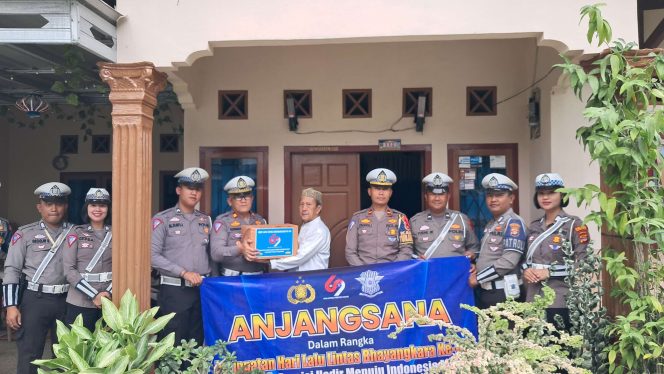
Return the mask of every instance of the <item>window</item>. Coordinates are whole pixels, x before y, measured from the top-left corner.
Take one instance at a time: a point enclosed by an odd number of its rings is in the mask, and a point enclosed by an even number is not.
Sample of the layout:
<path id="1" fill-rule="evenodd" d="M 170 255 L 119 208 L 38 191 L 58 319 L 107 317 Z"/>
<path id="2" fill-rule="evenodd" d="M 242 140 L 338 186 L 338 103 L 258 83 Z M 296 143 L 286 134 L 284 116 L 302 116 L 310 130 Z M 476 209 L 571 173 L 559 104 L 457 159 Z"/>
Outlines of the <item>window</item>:
<path id="1" fill-rule="evenodd" d="M 343 118 L 372 118 L 371 108 L 372 94 L 372 89 L 345 89 L 342 91 L 343 113 Z"/>
<path id="2" fill-rule="evenodd" d="M 497 105 L 496 103 L 497 89 L 494 85 L 490 87 L 467 87 L 467 105 L 466 116 L 492 116 L 497 115 Z"/>
<path id="3" fill-rule="evenodd" d="M 403 105 L 402 116 L 406 117 L 411 116 L 415 116 L 417 112 L 418 102 L 418 98 L 422 95 L 426 97 L 425 106 L 425 116 L 432 116 L 432 88 L 403 88 Z"/>
<path id="4" fill-rule="evenodd" d="M 92 146 L 91 153 L 110 153 L 111 145 L 111 135 L 92 135 Z"/>
<path id="5" fill-rule="evenodd" d="M 248 91 L 244 90 L 228 91 L 219 90 L 219 119 L 248 119 Z"/>
<path id="6" fill-rule="evenodd" d="M 175 153 L 179 152 L 179 134 L 160 134 L 160 152 L 169 153 Z"/>
<path id="7" fill-rule="evenodd" d="M 78 154 L 78 135 L 62 135 L 60 138 L 60 154 Z"/>
<path id="8" fill-rule="evenodd" d="M 294 100 L 295 112 L 298 118 L 312 118 L 312 90 L 284 90 L 284 118 L 288 117 L 286 100 L 292 97 Z"/>

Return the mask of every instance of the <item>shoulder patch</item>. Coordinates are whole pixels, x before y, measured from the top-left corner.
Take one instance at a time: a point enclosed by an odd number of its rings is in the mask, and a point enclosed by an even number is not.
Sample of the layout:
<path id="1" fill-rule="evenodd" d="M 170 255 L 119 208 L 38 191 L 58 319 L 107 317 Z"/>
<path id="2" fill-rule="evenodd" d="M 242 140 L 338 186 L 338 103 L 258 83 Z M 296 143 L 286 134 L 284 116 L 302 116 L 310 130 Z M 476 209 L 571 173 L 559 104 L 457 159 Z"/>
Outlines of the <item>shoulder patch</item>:
<path id="1" fill-rule="evenodd" d="M 510 229 L 510 235 L 514 237 L 518 237 L 520 233 L 521 229 L 522 226 L 520 224 L 516 223 L 512 223 L 509 225 Z"/>
<path id="2" fill-rule="evenodd" d="M 400 218 L 402 221 L 406 230 L 410 230 L 410 223 L 406 215 L 400 213 Z"/>
<path id="3" fill-rule="evenodd" d="M 218 221 L 215 221 L 213 225 L 213 226 L 215 233 L 218 233 L 222 225 L 222 222 Z"/>
<path id="4" fill-rule="evenodd" d="M 352 220 L 349 222 L 348 229 L 346 230 L 350 231 L 355 224 L 355 220 Z"/>
<path id="5" fill-rule="evenodd" d="M 154 218 L 152 221 L 152 229 L 155 230 L 159 225 L 163 223 L 163 221 L 162 220 L 158 218 Z"/>
<path id="6" fill-rule="evenodd" d="M 69 234 L 67 237 L 67 241 L 68 247 L 70 247 L 71 248 L 74 243 L 75 243 L 78 238 L 77 235 L 73 234 Z"/>
<path id="7" fill-rule="evenodd" d="M 14 233 L 11 239 L 11 244 L 13 245 L 19 240 L 22 238 L 22 234 L 19 232 L 15 232 L 17 233 Z"/>
<path id="8" fill-rule="evenodd" d="M 582 244 L 586 244 L 589 240 L 589 236 L 588 229 L 586 225 L 582 225 L 582 226 L 577 227 L 574 229 L 577 234 L 579 238 L 579 242 Z"/>

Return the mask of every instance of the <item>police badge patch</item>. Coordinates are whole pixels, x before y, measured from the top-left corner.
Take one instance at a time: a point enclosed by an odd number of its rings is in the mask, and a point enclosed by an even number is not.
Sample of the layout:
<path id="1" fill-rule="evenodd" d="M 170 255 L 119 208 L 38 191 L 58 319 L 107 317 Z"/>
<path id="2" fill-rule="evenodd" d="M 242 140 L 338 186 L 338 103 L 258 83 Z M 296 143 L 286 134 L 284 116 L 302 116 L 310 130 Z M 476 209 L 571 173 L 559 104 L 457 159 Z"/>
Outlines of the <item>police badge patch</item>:
<path id="1" fill-rule="evenodd" d="M 70 247 L 71 249 L 72 246 L 76 241 L 78 239 L 76 235 L 75 234 L 71 234 L 67 236 L 67 241 L 68 247 Z"/>
<path id="2" fill-rule="evenodd" d="M 22 237 L 21 233 L 17 232 L 12 236 L 11 240 L 11 244 L 14 245 L 17 241 L 21 239 Z"/>

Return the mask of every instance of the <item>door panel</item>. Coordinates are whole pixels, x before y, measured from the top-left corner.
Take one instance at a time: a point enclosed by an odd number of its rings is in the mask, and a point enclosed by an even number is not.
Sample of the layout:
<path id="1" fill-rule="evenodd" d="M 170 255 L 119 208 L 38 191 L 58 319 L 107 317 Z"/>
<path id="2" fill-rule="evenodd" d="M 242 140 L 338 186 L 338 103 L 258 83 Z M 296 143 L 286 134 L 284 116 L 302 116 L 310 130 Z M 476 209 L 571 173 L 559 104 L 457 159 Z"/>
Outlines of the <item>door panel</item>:
<path id="1" fill-rule="evenodd" d="M 292 184 L 291 193 L 291 208 L 290 216 L 295 224 L 301 224 L 298 207 L 302 189 L 310 187 L 323 192 L 323 206 L 321 217 L 330 230 L 331 234 L 331 246 L 330 267 L 339 267 L 348 265 L 345 258 L 345 237 L 349 218 L 359 206 L 359 188 L 360 184 L 359 175 L 359 157 L 357 153 L 351 154 L 346 153 L 336 154 L 300 154 L 294 153 L 291 157 Z"/>

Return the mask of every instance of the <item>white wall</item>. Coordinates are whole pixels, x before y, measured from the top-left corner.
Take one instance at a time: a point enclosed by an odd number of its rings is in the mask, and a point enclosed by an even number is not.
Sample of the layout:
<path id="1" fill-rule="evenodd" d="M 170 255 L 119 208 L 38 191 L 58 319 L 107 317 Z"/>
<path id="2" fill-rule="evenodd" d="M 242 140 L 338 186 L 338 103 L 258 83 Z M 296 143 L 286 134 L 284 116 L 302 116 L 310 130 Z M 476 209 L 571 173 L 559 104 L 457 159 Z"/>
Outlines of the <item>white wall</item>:
<path id="1" fill-rule="evenodd" d="M 591 160 L 589 154 L 583 150 L 583 147 L 575 137 L 577 128 L 587 125 L 587 121 L 582 114 L 585 107 L 585 102 L 578 99 L 567 84 L 566 77 L 562 77 L 559 84 L 553 88 L 551 95 L 551 140 L 552 155 L 551 160 L 551 169 L 560 173 L 563 177 L 567 186 L 572 187 L 581 187 L 588 184 L 600 185 L 600 176 L 599 165 Z M 588 211 L 585 207 L 577 207 L 576 201 L 572 200 L 566 209 L 568 213 L 584 218 Z M 589 224 L 590 236 L 599 244 L 600 233 L 597 225 Z M 591 209 L 599 210 L 598 204 L 592 204 Z M 587 98 L 587 93 L 582 97 Z"/>
<path id="2" fill-rule="evenodd" d="M 540 102 L 540 120 L 541 126 L 539 138 L 530 140 L 530 153 L 522 156 L 527 158 L 527 162 L 531 177 L 528 182 L 532 187 L 534 184 L 534 178 L 541 173 L 552 172 L 559 172 L 565 179 L 565 174 L 572 172 L 574 170 L 557 170 L 552 167 L 552 158 L 554 154 L 560 152 L 560 149 L 552 149 L 552 118 L 551 95 L 552 88 L 556 85 L 560 74 L 560 69 L 555 69 L 543 80 L 538 85 L 541 97 Z M 554 49 L 550 48 L 540 47 L 537 52 L 537 68 L 535 74 L 535 80 L 545 76 L 554 64 L 558 63 L 562 60 Z M 537 210 L 532 202 L 532 194 L 526 206 L 522 206 L 522 210 L 529 209 L 530 216 L 535 218 L 543 213 Z M 573 137 L 568 136 L 563 140 L 573 142 Z M 530 49 L 529 54 L 534 55 L 534 49 Z M 533 73 L 531 69 L 529 72 L 532 81 Z M 531 91 L 529 91 L 523 95 L 529 96 Z M 554 110 L 563 110 L 563 108 L 557 108 Z"/>
<path id="3" fill-rule="evenodd" d="M 190 65 L 200 56 L 211 55 L 211 47 L 223 45 L 279 45 L 303 43 L 350 42 L 447 39 L 505 38 L 542 35 L 548 45 L 555 45 L 560 49 L 596 51 L 604 47 L 589 46 L 585 38 L 585 24 L 579 25 L 579 9 L 590 2 L 585 0 L 543 1 L 521 0 L 486 0 L 464 1 L 416 0 L 406 2 L 399 0 L 273 0 L 269 1 L 257 0 L 117 0 L 117 10 L 125 16 L 118 21 L 118 62 L 152 61 L 159 67 Z M 607 6 L 603 8 L 604 15 L 611 22 L 615 35 L 630 40 L 637 40 L 636 1 L 606 0 Z"/>
<path id="4" fill-rule="evenodd" d="M 34 221 L 38 218 L 34 205 L 35 201 L 33 192 L 36 187 L 48 181 L 60 181 L 60 172 L 51 166 L 52 159 L 59 153 L 60 135 L 79 135 L 79 154 L 68 155 L 70 165 L 62 172 L 110 172 L 112 167 L 111 154 L 92 154 L 91 149 L 91 140 L 83 142 L 83 132 L 80 128 L 80 122 L 74 120 L 58 119 L 53 116 L 43 126 L 37 129 L 21 128 L 7 123 L 5 118 L 0 118 L 0 127 L 8 129 L 0 141 L 0 149 L 3 143 L 9 144 L 6 151 L 10 155 L 8 159 L 7 166 L 0 166 L 0 176 L 3 185 L 0 191 L 0 214 L 21 225 Z M 153 157 L 153 211 L 157 210 L 159 198 L 159 170 L 180 170 L 182 166 L 182 142 L 180 153 L 159 153 L 159 133 L 174 133 L 170 125 L 154 126 Z M 93 134 L 110 134 L 112 129 L 107 126 L 107 119 L 97 119 Z M 172 105 L 171 116 L 175 123 L 183 123 L 183 112 L 178 106 Z M 63 105 L 66 114 L 74 114 L 75 118 L 78 109 Z M 103 115 L 110 119 L 110 105 L 102 108 Z M 3 195 L 6 199 L 6 205 L 1 201 Z M 4 151 L 0 150 L 0 157 Z M 20 117 L 24 114 L 19 112 Z"/>
<path id="5" fill-rule="evenodd" d="M 284 218 L 284 172 L 283 147 L 299 145 L 376 145 L 379 138 L 401 138 L 403 144 L 432 144 L 432 166 L 434 170 L 447 171 L 447 144 L 464 143 L 519 143 L 520 206 L 528 208 L 532 194 L 532 178 L 529 163 L 530 144 L 527 121 L 527 94 L 498 105 L 498 116 L 466 117 L 466 86 L 498 86 L 498 100 L 512 95 L 531 84 L 534 40 L 530 39 L 509 40 L 385 43 L 310 46 L 225 48 L 216 50 L 215 56 L 201 59 L 191 68 L 182 69 L 189 76 L 197 76 L 198 85 L 191 85 L 192 92 L 200 92 L 199 109 L 185 110 L 185 165 L 199 164 L 199 146 L 269 146 L 270 222 L 282 222 Z M 427 118 L 423 135 L 412 130 L 406 132 L 374 134 L 350 133 L 298 135 L 288 131 L 287 122 L 283 117 L 283 89 L 313 89 L 313 119 L 300 119 L 300 131 L 354 129 L 374 130 L 386 128 L 401 116 L 403 87 L 433 87 L 433 116 Z M 341 92 L 343 88 L 373 88 L 373 119 L 342 119 Z M 217 120 L 217 91 L 244 89 L 249 91 L 249 120 Z M 412 127 L 412 119 L 402 119 L 398 128 Z"/>

